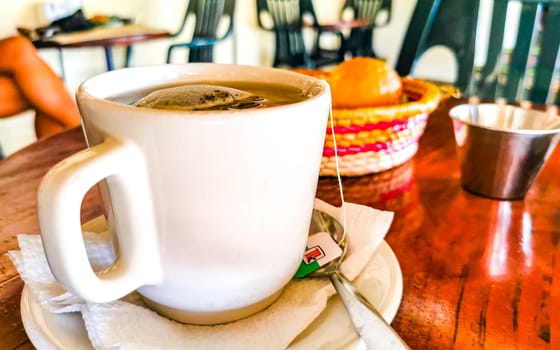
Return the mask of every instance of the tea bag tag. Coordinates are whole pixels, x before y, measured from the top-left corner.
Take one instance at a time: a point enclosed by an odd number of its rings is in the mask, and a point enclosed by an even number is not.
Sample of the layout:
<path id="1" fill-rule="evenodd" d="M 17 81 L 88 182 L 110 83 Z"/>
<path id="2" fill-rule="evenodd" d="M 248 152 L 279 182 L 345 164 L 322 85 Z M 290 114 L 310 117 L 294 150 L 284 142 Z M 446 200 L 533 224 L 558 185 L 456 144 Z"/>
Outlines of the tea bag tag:
<path id="1" fill-rule="evenodd" d="M 329 262 L 339 257 L 342 253 L 342 249 L 336 242 L 328 232 L 319 232 L 308 237 L 307 246 L 303 259 L 295 275 L 296 278 L 304 277 L 323 266 Z"/>

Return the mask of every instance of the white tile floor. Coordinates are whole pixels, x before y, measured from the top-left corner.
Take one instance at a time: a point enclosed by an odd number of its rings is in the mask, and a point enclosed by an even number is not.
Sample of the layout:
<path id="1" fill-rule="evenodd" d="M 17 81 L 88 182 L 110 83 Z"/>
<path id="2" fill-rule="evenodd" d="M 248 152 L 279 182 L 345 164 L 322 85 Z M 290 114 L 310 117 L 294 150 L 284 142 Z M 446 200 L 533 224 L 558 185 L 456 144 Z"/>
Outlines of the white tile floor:
<path id="1" fill-rule="evenodd" d="M 36 139 L 34 128 L 34 111 L 28 111 L 21 114 L 6 118 L 0 119 L 0 148 L 2 149 L 4 156 L 9 155 L 31 143 L 33 143 Z"/>

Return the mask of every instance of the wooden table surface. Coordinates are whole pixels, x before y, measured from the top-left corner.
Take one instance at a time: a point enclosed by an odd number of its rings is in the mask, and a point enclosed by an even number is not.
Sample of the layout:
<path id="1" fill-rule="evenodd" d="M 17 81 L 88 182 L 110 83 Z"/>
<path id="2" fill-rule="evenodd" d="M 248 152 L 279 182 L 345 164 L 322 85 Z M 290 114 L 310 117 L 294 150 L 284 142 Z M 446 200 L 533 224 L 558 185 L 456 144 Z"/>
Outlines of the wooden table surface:
<path id="1" fill-rule="evenodd" d="M 455 153 L 451 122 L 447 115 L 448 107 L 455 102 L 449 101 L 432 114 L 418 152 L 412 160 L 397 168 L 379 174 L 343 179 L 344 190 L 347 201 L 395 211 L 395 219 L 386 238 L 399 260 L 404 280 L 404 294 L 400 308 L 392 324 L 413 349 L 560 349 L 560 175 L 560 148 L 555 151 L 540 173 L 524 201 L 498 201 L 472 195 L 460 188 L 460 173 Z M 85 147 L 81 130 L 73 129 L 30 146 L 0 162 L 0 349 L 32 349 L 21 322 L 19 304 L 23 283 L 5 253 L 17 248 L 16 233 L 39 233 L 36 214 L 36 190 L 41 177 L 57 161 Z M 321 177 L 317 196 L 333 204 L 339 204 L 336 179 Z M 92 190 L 83 204 L 82 220 L 86 221 L 101 214 L 98 195 Z"/>
<path id="2" fill-rule="evenodd" d="M 111 46 L 124 45 L 132 45 L 136 43 L 151 40 L 165 38 L 170 36 L 169 32 L 165 30 L 149 27 L 139 24 L 128 24 L 120 26 L 96 27 L 89 30 L 67 33 L 63 33 L 57 34 L 43 41 L 36 41 L 35 45 L 40 48 L 59 48 L 82 47 Z"/>

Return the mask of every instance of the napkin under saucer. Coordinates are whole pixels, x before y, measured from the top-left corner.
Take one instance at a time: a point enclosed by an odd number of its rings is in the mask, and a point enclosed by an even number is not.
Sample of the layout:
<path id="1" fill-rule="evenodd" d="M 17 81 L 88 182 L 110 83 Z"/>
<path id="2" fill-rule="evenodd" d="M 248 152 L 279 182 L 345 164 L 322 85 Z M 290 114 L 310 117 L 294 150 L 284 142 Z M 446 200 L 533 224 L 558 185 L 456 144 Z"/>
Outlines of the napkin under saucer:
<path id="1" fill-rule="evenodd" d="M 45 257 L 37 257 L 42 251 L 34 251 L 33 256 L 29 257 L 30 242 L 25 236 L 19 236 L 21 251 L 10 252 L 10 255 L 26 284 L 22 298 L 22 316 L 26 330 L 32 342 L 40 349 L 49 345 L 63 349 L 74 349 L 84 336 L 84 324 L 79 317 L 82 312 L 89 337 L 97 349 L 115 348 L 124 349 L 170 349 L 179 348 L 278 349 L 285 348 L 291 343 L 290 349 L 320 348 L 326 338 L 336 336 L 333 332 L 318 334 L 333 326 L 329 321 L 336 318 L 341 318 L 333 328 L 343 330 L 338 335 L 339 340 L 357 337 L 337 298 L 333 298 L 325 310 L 327 300 L 334 292 L 328 281 L 306 279 L 291 282 L 277 302 L 262 312 L 243 320 L 220 326 L 199 326 L 183 325 L 168 320 L 141 306 L 121 301 L 104 304 L 90 304 L 84 303 L 63 290 L 48 274 L 48 267 L 29 267 Z M 390 248 L 383 240 L 392 219 L 393 214 L 346 202 L 346 226 L 349 242 L 349 253 L 341 269 L 351 278 L 362 272 L 356 283 L 380 310 L 387 320 L 391 320 L 396 312 L 402 295 L 402 277 L 398 263 Z M 342 221 L 341 210 L 317 199 L 315 208 L 328 212 Z M 62 339 L 55 334 L 61 334 L 75 327 L 76 339 Z"/>

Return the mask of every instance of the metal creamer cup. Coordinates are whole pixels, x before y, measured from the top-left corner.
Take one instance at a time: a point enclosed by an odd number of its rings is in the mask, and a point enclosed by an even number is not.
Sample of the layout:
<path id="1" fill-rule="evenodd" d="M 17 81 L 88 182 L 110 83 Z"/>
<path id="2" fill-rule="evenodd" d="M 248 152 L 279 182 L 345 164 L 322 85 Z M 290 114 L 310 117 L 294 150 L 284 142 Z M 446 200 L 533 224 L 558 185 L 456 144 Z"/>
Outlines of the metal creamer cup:
<path id="1" fill-rule="evenodd" d="M 509 200 L 523 199 L 541 168 L 557 145 L 560 133 L 560 117 L 541 111 L 502 104 L 462 104 L 451 109 L 449 114 L 453 122 L 458 157 L 460 162 L 461 174 L 461 185 L 467 190 L 476 194 L 496 199 Z"/>

